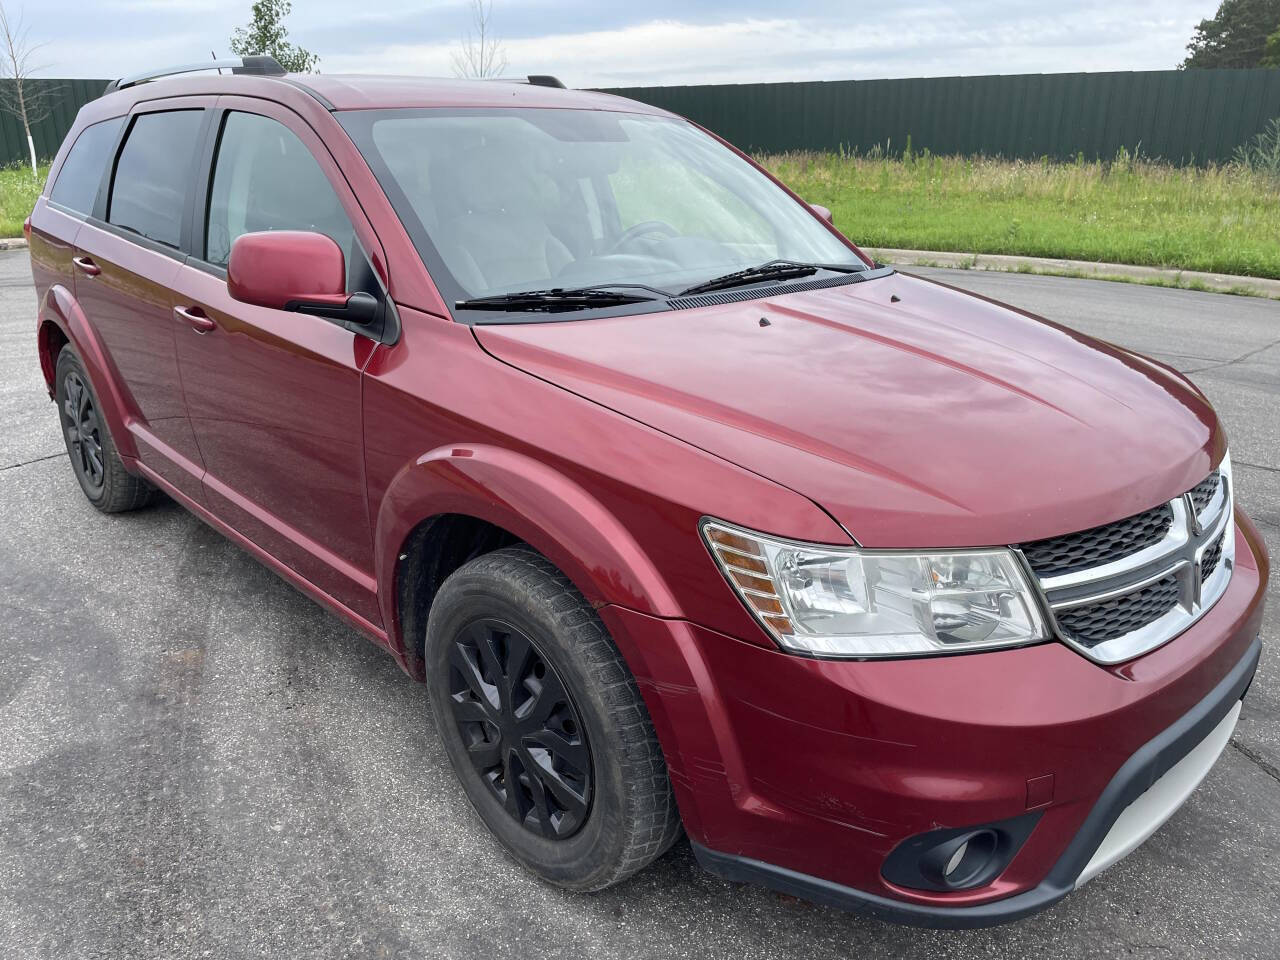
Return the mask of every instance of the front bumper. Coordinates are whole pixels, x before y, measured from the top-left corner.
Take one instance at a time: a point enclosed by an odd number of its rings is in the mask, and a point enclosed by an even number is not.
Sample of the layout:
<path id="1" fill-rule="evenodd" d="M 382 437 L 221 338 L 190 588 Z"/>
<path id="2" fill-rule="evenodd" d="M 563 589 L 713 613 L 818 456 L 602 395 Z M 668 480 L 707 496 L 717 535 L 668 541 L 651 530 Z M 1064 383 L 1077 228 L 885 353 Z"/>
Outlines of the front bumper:
<path id="1" fill-rule="evenodd" d="M 1138 751 L 1111 780 L 1084 823 L 1045 879 L 1029 890 L 995 901 L 969 906 L 951 907 L 906 903 L 750 859 L 713 851 L 694 843 L 695 856 L 706 869 L 731 881 L 757 883 L 816 902 L 870 914 L 885 920 L 921 926 L 959 928 L 988 926 L 1015 920 L 1048 907 L 1128 853 L 1158 829 L 1205 776 L 1225 746 L 1239 713 L 1240 700 L 1257 667 L 1261 646 L 1256 638 L 1246 655 L 1216 689 L 1181 720 Z"/>
<path id="2" fill-rule="evenodd" d="M 947 927 L 984 926 L 1016 919 L 1051 905 L 1106 864 L 1093 859 L 1128 852 L 1135 837 L 1177 807 L 1167 774 L 1179 782 L 1184 800 L 1189 774 L 1179 763 L 1206 741 L 1240 700 L 1256 668 L 1267 561 L 1260 539 L 1246 518 L 1237 524 L 1237 562 L 1231 585 L 1216 605 L 1180 637 L 1139 659 L 1108 668 L 1088 661 L 1060 643 L 967 656 L 872 662 L 812 661 L 760 648 L 684 622 L 660 620 L 610 606 L 600 611 L 636 674 L 664 748 L 681 812 L 699 861 L 715 873 L 900 922 Z M 984 886 L 962 891 L 931 891 L 894 885 L 880 872 L 886 858 L 901 842 L 930 830 L 1008 820 L 1032 812 L 1036 825 L 1004 870 Z M 1137 829 L 1121 815 L 1159 780 L 1161 801 Z"/>

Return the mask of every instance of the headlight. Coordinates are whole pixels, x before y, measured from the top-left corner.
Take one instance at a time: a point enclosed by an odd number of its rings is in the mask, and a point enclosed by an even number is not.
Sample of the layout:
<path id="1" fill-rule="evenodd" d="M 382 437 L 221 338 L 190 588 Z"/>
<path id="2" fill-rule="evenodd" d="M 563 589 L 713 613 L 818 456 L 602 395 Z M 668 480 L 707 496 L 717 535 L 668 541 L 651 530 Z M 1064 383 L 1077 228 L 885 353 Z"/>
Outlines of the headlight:
<path id="1" fill-rule="evenodd" d="M 716 521 L 704 520 L 701 529 L 713 556 L 748 609 L 783 648 L 798 653 L 828 657 L 884 657 L 938 654 L 1023 645 L 1047 639 L 1049 634 L 1034 593 L 1019 563 L 1007 548 L 935 552 L 878 551 L 785 541 Z"/>

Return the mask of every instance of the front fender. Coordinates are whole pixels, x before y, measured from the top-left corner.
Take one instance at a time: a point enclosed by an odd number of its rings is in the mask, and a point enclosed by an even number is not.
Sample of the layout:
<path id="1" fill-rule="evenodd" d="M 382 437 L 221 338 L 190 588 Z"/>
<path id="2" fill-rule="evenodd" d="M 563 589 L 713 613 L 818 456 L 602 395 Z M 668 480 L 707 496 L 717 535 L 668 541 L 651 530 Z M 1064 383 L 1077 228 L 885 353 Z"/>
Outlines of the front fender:
<path id="1" fill-rule="evenodd" d="M 119 453 L 125 457 L 138 458 L 138 452 L 128 425 L 132 419 L 129 402 L 103 344 L 79 305 L 74 295 L 65 285 L 56 283 L 49 286 L 38 308 L 38 333 L 42 356 L 46 341 L 45 324 L 53 323 L 80 357 L 99 401 L 100 412 L 105 418 L 113 441 Z M 50 373 L 56 366 L 56 354 L 49 357 Z M 52 389 L 57 390 L 51 379 Z"/>
<path id="2" fill-rule="evenodd" d="M 463 514 L 489 522 L 520 538 L 542 553 L 569 577 L 593 606 L 615 603 L 659 617 L 678 616 L 678 606 L 665 582 L 631 534 L 584 488 L 535 458 L 495 446 L 482 444 L 443 447 L 427 452 L 398 472 L 382 500 L 375 523 L 375 559 L 385 624 L 398 624 L 394 584 L 402 545 L 423 519 L 444 514 Z"/>

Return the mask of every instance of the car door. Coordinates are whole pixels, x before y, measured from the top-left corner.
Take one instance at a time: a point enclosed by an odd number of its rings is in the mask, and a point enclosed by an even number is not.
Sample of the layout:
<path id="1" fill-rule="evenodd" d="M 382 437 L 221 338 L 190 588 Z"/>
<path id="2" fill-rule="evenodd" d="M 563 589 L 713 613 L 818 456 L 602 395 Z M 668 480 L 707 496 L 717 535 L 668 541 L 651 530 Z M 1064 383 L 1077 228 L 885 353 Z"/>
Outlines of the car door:
<path id="1" fill-rule="evenodd" d="M 178 332 L 178 353 L 189 415 L 205 462 L 205 498 L 211 509 L 248 538 L 368 622 L 380 625 L 363 464 L 361 377 L 376 342 L 325 318 L 241 303 L 228 296 L 225 267 L 235 238 L 245 233 L 277 229 L 308 230 L 332 236 L 347 256 L 349 289 L 384 295 L 364 253 L 377 241 L 338 169 L 315 133 L 289 110 L 257 100 L 222 98 L 205 150 L 208 169 L 203 198 L 193 213 L 191 256 L 174 277 L 178 315 L 187 322 Z"/>
<path id="2" fill-rule="evenodd" d="M 94 209 L 76 235 L 75 297 L 101 342 L 112 376 L 124 399 L 127 425 L 143 463 L 192 499 L 202 503 L 202 460 L 185 406 L 177 359 L 170 288 L 185 258 L 182 247 L 207 112 L 214 99 L 153 100 L 134 109 L 116 153 L 112 172 Z"/>

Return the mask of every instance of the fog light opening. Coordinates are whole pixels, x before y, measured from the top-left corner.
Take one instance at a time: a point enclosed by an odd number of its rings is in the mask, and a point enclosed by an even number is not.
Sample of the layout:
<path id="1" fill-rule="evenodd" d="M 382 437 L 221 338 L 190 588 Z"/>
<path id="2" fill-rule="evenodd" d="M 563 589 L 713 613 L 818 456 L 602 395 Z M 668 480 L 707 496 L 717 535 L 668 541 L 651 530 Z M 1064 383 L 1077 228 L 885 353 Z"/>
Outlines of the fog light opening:
<path id="1" fill-rule="evenodd" d="M 886 881 L 901 887 L 945 892 L 975 889 L 992 883 L 1008 865 L 1034 828 L 1041 814 L 1037 811 L 1003 821 L 957 828 L 943 828 L 910 837 L 898 844 L 887 857 L 880 871 Z"/>

